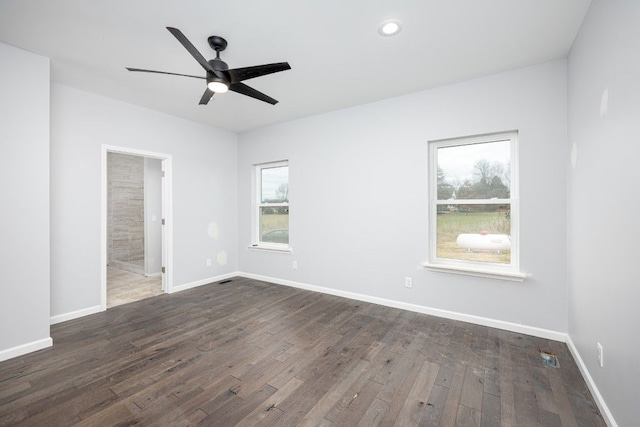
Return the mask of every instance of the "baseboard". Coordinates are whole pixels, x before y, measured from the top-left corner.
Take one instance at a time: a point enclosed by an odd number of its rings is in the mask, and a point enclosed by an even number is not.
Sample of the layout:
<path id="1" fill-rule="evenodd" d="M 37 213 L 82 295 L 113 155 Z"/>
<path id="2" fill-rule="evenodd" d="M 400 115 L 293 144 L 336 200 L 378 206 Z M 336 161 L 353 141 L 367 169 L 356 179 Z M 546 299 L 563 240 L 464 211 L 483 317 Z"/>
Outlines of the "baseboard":
<path id="1" fill-rule="evenodd" d="M 84 309 L 51 317 L 50 324 L 55 324 L 104 311 L 100 305 Z M 236 272 L 226 274 L 213 277 L 173 287 L 173 289 L 166 293 L 173 293 L 208 284 L 240 275 Z"/>
<path id="2" fill-rule="evenodd" d="M 196 287 L 205 285 L 234 277 L 240 276 L 240 272 L 232 272 L 221 275 L 188 283 L 171 287 L 173 288 L 166 293 L 172 294 L 173 293 L 182 291 Z"/>
<path id="3" fill-rule="evenodd" d="M 50 323 L 51 325 L 71 320 L 104 311 L 100 305 L 90 307 L 83 309 L 75 311 L 54 316 L 50 317 Z"/>
<path id="4" fill-rule="evenodd" d="M 366 295 L 313 285 L 243 272 L 238 272 L 237 275 L 248 278 L 328 294 L 355 300 L 377 304 L 439 317 L 471 323 L 480 325 L 543 338 L 562 342 L 566 342 L 567 335 L 561 332 L 519 324 L 488 318 L 461 313 L 413 304 Z"/>
<path id="5" fill-rule="evenodd" d="M 618 426 L 604 399 L 594 381 L 574 343 L 569 334 L 567 337 L 567 345 L 579 368 L 582 375 L 585 380 L 590 391 L 607 425 L 611 427 L 616 427 Z"/>
<path id="6" fill-rule="evenodd" d="M 43 349 L 49 347 L 53 346 L 53 341 L 51 337 L 48 337 L 43 339 L 0 351 L 0 362 Z"/>

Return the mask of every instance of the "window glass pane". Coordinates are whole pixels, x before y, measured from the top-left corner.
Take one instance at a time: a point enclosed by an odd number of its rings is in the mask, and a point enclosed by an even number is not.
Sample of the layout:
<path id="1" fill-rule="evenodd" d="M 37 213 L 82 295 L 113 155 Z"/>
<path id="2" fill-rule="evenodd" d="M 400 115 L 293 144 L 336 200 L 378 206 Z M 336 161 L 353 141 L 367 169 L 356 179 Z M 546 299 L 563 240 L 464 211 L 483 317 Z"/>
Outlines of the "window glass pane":
<path id="1" fill-rule="evenodd" d="M 511 216 L 510 205 L 488 204 L 480 204 L 478 205 L 439 205 L 436 222 L 437 231 L 436 254 L 438 258 L 507 264 L 511 263 Z"/>
<path id="2" fill-rule="evenodd" d="M 437 200 L 462 199 L 477 199 L 510 198 L 510 176 L 511 172 L 510 161 L 510 140 L 502 141 L 454 146 L 450 147 L 441 147 L 437 149 Z"/>
<path id="3" fill-rule="evenodd" d="M 277 203 L 288 202 L 288 166 L 281 166 L 279 167 L 265 168 L 261 169 L 261 203 Z"/>
<path id="4" fill-rule="evenodd" d="M 289 210 L 288 206 L 281 206 L 279 207 L 260 207 L 259 216 L 259 230 L 260 242 L 278 243 L 289 244 Z"/>

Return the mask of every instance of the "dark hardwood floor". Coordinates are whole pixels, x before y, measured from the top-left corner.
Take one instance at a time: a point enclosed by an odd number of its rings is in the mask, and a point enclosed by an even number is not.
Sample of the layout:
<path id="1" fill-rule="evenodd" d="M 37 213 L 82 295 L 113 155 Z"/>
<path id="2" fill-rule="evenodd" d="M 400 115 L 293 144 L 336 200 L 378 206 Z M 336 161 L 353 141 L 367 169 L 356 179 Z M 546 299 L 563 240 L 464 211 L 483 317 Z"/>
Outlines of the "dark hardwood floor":
<path id="1" fill-rule="evenodd" d="M 209 425 L 408 426 L 605 426 L 604 422 L 570 354 L 563 343 L 237 277 L 231 282 L 211 285 L 115 307 L 106 312 L 51 326 L 54 347 L 0 363 L 0 425 L 37 426 Z M 539 350 L 551 351 L 558 356 L 560 368 L 542 366 Z"/>

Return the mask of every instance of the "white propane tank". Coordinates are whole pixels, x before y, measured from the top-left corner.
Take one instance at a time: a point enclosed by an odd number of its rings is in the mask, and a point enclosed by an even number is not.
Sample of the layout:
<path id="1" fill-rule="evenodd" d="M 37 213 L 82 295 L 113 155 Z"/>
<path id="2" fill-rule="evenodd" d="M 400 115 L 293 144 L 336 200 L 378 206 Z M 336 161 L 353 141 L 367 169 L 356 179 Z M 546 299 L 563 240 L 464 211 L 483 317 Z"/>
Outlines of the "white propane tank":
<path id="1" fill-rule="evenodd" d="M 502 234 L 489 234 L 486 232 L 482 232 L 478 234 L 459 234 L 456 240 L 457 245 L 468 250 L 493 250 L 498 252 L 511 250 L 511 243 L 510 236 Z"/>

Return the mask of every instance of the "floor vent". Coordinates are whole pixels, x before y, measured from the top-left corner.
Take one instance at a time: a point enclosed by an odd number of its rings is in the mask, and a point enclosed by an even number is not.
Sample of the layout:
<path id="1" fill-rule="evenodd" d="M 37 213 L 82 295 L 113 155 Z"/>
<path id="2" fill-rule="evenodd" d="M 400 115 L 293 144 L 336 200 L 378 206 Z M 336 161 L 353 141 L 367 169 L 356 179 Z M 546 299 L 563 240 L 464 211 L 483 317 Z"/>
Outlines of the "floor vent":
<path id="1" fill-rule="evenodd" d="M 219 284 L 224 284 L 234 281 L 231 279 L 226 279 L 228 280 L 224 280 L 218 283 Z"/>
<path id="2" fill-rule="evenodd" d="M 541 356 L 543 366 L 551 366 L 549 367 L 559 368 L 559 363 L 557 357 L 554 353 L 547 352 L 541 350 L 540 353 L 540 358 Z"/>

